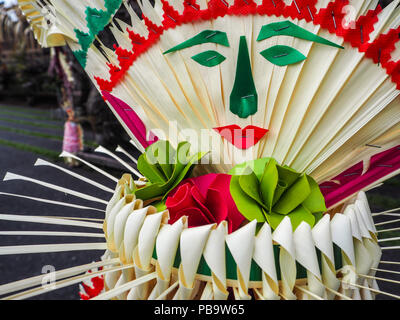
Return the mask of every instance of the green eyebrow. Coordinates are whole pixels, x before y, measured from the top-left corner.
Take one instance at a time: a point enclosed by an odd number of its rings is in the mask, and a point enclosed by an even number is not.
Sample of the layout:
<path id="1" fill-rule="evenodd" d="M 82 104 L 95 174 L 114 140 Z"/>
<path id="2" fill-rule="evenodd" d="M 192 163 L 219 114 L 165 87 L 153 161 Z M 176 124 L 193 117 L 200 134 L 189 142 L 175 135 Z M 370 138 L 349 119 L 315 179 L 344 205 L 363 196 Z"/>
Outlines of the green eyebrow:
<path id="1" fill-rule="evenodd" d="M 227 35 L 225 32 L 210 30 L 205 30 L 191 38 L 171 48 L 163 53 L 164 54 L 180 50 L 197 45 L 207 43 L 214 43 L 229 47 L 229 43 L 228 40 Z"/>
<path id="2" fill-rule="evenodd" d="M 292 36 L 298 38 L 315 42 L 331 46 L 338 48 L 344 49 L 345 48 L 324 38 L 314 34 L 299 26 L 289 21 L 284 21 L 280 22 L 271 23 L 263 26 L 262 27 L 258 36 L 257 41 L 265 40 L 274 36 L 284 35 L 288 36 Z"/>

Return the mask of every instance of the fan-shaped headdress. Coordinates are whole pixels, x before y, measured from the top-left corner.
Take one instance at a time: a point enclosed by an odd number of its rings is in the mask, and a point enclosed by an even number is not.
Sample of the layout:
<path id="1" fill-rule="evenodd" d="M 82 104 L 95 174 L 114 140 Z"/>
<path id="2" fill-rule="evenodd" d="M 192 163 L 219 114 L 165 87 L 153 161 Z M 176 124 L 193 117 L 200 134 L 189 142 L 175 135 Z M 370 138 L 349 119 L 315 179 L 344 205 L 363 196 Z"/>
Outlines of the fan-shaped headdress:
<path id="1" fill-rule="evenodd" d="M 104 291 L 96 298 L 141 299 L 227 299 L 295 299 L 372 298 L 378 291 L 375 275 L 381 256 L 376 230 L 364 191 L 398 173 L 400 169 L 399 133 L 400 53 L 400 11 L 396 0 L 383 9 L 375 1 L 259 0 L 240 0 L 138 1 L 139 9 L 119 0 L 84 0 L 72 6 L 70 2 L 60 0 L 38 1 L 18 1 L 42 46 L 69 45 L 76 57 L 142 154 L 137 160 L 137 170 L 113 153 L 101 147 L 97 150 L 117 159 L 136 176 L 124 175 L 118 182 L 106 209 L 103 227 L 107 250 L 100 265 L 105 269 L 84 275 L 82 279 L 104 274 Z M 108 32 L 115 44 L 106 46 L 104 36 Z M 6 179 L 32 179 L 8 173 Z M 80 296 L 92 297 L 86 284 Z M 210 162 L 195 166 L 201 158 Z M 123 12 L 127 13 L 128 20 L 121 17 Z M 67 191 L 52 184 L 53 189 Z M 102 169 L 95 169 L 109 177 Z M 127 153 L 120 147 L 116 151 Z M 93 248 L 104 248 L 97 244 Z"/>

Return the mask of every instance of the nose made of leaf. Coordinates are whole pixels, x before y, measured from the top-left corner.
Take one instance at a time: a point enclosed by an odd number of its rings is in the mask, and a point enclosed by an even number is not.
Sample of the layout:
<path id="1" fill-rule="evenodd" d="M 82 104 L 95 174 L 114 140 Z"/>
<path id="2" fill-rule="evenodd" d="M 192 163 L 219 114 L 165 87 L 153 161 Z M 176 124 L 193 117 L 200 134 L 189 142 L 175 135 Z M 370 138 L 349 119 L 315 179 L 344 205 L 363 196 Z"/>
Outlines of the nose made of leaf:
<path id="1" fill-rule="evenodd" d="M 234 85 L 230 97 L 230 111 L 241 118 L 245 118 L 256 113 L 257 111 L 257 104 L 258 98 L 252 74 L 252 70 L 248 48 L 245 36 L 241 36 L 240 39 L 235 78 Z"/>

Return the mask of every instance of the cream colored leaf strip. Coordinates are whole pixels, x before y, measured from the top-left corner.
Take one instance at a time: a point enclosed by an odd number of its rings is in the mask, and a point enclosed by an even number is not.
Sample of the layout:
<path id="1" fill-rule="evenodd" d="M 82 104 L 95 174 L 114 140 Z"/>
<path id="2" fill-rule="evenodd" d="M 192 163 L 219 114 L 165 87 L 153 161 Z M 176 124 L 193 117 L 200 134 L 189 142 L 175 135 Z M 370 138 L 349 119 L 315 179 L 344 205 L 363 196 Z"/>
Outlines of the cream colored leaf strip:
<path id="1" fill-rule="evenodd" d="M 65 225 L 85 227 L 87 227 L 99 229 L 103 229 L 103 225 L 98 223 L 89 222 L 83 221 L 71 221 L 66 219 L 60 218 L 55 218 L 35 216 L 17 215 L 4 214 L 0 214 L 0 220 L 16 221 L 20 221 L 38 223 L 52 224 Z"/>
<path id="2" fill-rule="evenodd" d="M 41 165 L 45 166 L 49 166 L 55 168 L 64 172 L 74 177 L 92 185 L 107 192 L 114 193 L 114 190 L 107 187 L 90 179 L 71 171 L 39 158 L 34 165 L 35 166 L 41 166 Z"/>
<path id="3" fill-rule="evenodd" d="M 389 210 L 377 213 L 372 213 L 372 216 L 377 216 L 383 214 L 390 213 L 395 211 L 400 210 L 400 206 L 399 208 L 396 208 Z"/>
<path id="4" fill-rule="evenodd" d="M 177 281 L 173 284 L 158 296 L 155 300 L 162 300 L 171 292 L 179 285 L 179 281 Z"/>
<path id="5" fill-rule="evenodd" d="M 391 264 L 400 265 L 400 262 L 390 261 L 380 261 L 380 263 L 385 264 Z"/>
<path id="6" fill-rule="evenodd" d="M 145 151 L 145 149 L 143 147 L 136 138 L 132 136 L 130 141 L 129 142 L 142 153 L 146 152 Z"/>
<path id="7" fill-rule="evenodd" d="M 3 235 L 26 235 L 47 236 L 63 236 L 84 237 L 95 237 L 104 238 L 104 234 L 100 233 L 93 233 L 73 232 L 64 232 L 44 231 L 0 231 L 0 236 Z"/>
<path id="8" fill-rule="evenodd" d="M 74 251 L 81 250 L 105 250 L 107 247 L 106 242 L 100 242 L 96 243 L 72 243 L 64 244 L 66 243 L 58 244 L 32 245 L 8 246 L 0 246 L 0 255 L 19 254 L 41 253 L 54 252 Z"/>
<path id="9" fill-rule="evenodd" d="M 4 181 L 13 180 L 22 180 L 32 182 L 42 186 L 62 192 L 84 199 L 91 201 L 99 202 L 102 203 L 107 204 L 108 202 L 102 199 L 95 197 L 76 191 L 45 182 L 35 179 L 16 174 L 8 172 L 7 172 L 4 178 L 3 179 Z"/>
<path id="10" fill-rule="evenodd" d="M 99 152 L 104 153 L 112 157 L 122 164 L 124 166 L 133 173 L 139 178 L 144 178 L 138 171 L 133 168 L 123 160 L 110 151 L 105 148 L 101 146 L 100 146 L 95 149 L 95 152 Z"/>
<path id="11" fill-rule="evenodd" d="M 116 152 L 120 152 L 124 154 L 136 164 L 137 164 L 137 159 L 136 159 L 131 155 L 124 149 L 120 146 L 119 147 L 119 144 L 115 150 Z"/>
<path id="12" fill-rule="evenodd" d="M 107 177 L 115 182 L 118 182 L 118 179 L 101 169 L 87 161 L 80 158 L 71 153 L 64 151 L 60 154 L 60 157 L 70 157 L 82 162 L 91 168 Z"/>
<path id="13" fill-rule="evenodd" d="M 312 292 L 308 290 L 303 287 L 295 285 L 295 288 L 312 297 L 316 299 L 317 300 L 324 300 L 324 299 Z"/>
<path id="14" fill-rule="evenodd" d="M 399 222 L 400 220 L 400 219 L 393 219 L 395 220 L 391 220 L 378 223 L 375 223 L 375 226 L 383 225 L 392 223 Z"/>
<path id="15" fill-rule="evenodd" d="M 400 284 L 400 281 L 398 281 L 390 279 L 379 277 L 372 276 L 361 274 L 357 274 L 361 277 L 365 278 L 378 280 L 388 282 L 399 284 Z"/>
<path id="16" fill-rule="evenodd" d="M 70 207 L 79 209 L 88 210 L 93 210 L 97 211 L 104 212 L 104 210 L 75 204 L 68 203 L 57 201 L 46 199 L 16 194 L 1 192 L 0 191 L 0 195 L 10 196 L 23 198 L 36 201 L 48 203 L 57 205 Z"/>
<path id="17" fill-rule="evenodd" d="M 353 299 L 335 290 L 333 290 L 333 289 L 326 286 L 325 288 L 329 291 L 342 298 L 346 300 L 353 300 Z"/>
<path id="18" fill-rule="evenodd" d="M 378 242 L 394 241 L 400 240 L 400 237 L 393 237 L 395 238 L 391 238 L 379 239 Z"/>
<path id="19" fill-rule="evenodd" d="M 389 247 L 381 247 L 382 250 L 395 250 L 400 249 L 400 246 L 393 246 Z"/>
<path id="20" fill-rule="evenodd" d="M 86 264 L 65 269 L 57 271 L 54 274 L 56 279 L 62 279 L 68 277 L 73 276 L 80 273 L 85 272 L 91 269 L 99 267 L 103 267 L 109 265 L 120 263 L 120 261 L 117 257 L 109 260 Z M 48 273 L 20 280 L 5 284 L 0 286 L 0 293 L 1 295 L 28 288 L 42 283 L 42 280 Z"/>
<path id="21" fill-rule="evenodd" d="M 380 294 L 386 295 L 397 299 L 400 299 L 400 296 L 396 295 L 383 291 L 371 288 L 357 284 L 354 283 L 350 285 L 353 286 L 364 289 Z"/>
<path id="22" fill-rule="evenodd" d="M 400 274 L 400 271 L 386 270 L 385 269 L 371 268 L 371 270 L 382 272 L 397 274 Z"/>
<path id="23" fill-rule="evenodd" d="M 380 230 L 377 230 L 378 233 L 380 233 L 392 231 L 396 231 L 400 230 L 400 227 L 396 227 L 398 228 L 392 228 Z"/>
<path id="24" fill-rule="evenodd" d="M 25 299 L 55 290 L 75 284 L 97 276 L 100 276 L 112 272 L 122 270 L 127 268 L 131 268 L 133 266 L 119 266 L 121 267 L 116 267 L 96 272 L 93 272 L 59 281 L 53 284 L 55 286 L 50 285 L 46 286 L 42 286 L 7 297 L 4 299 L 11 300 L 18 300 Z"/>
<path id="25" fill-rule="evenodd" d="M 395 216 L 400 216 L 400 213 L 382 213 L 382 215 Z"/>
<path id="26" fill-rule="evenodd" d="M 89 218 L 81 217 L 71 217 L 53 216 L 44 216 L 42 217 L 58 219 L 75 220 L 79 220 L 86 221 L 84 220 L 91 221 L 97 221 L 103 223 L 104 221 L 104 219 Z"/>
<path id="27" fill-rule="evenodd" d="M 157 277 L 156 272 L 154 272 L 134 280 L 126 283 L 120 286 L 110 290 L 91 299 L 92 300 L 107 300 L 112 298 L 128 290 L 154 279 Z"/>

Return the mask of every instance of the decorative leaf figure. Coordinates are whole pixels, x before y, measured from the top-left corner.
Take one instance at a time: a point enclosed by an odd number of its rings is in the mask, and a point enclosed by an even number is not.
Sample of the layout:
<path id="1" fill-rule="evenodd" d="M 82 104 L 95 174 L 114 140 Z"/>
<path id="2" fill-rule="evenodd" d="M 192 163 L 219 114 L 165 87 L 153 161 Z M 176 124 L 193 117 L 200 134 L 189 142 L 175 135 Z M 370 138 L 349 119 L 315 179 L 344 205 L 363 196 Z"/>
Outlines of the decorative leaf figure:
<path id="1" fill-rule="evenodd" d="M 300 206 L 291 212 L 289 216 L 292 224 L 293 230 L 295 230 L 301 222 L 305 221 L 306 222 L 311 226 L 313 226 L 318 219 L 308 210 L 302 206 Z M 271 212 L 266 214 L 266 218 L 272 229 L 276 229 L 277 225 L 278 226 L 285 216 L 286 215 L 283 215 Z"/>
<path id="2" fill-rule="evenodd" d="M 279 177 L 275 159 L 270 159 L 266 165 L 262 176 L 260 184 L 261 194 L 263 201 L 266 205 L 268 210 L 270 211 L 272 207 L 274 197 L 275 189 L 277 188 L 278 182 Z"/>
<path id="3" fill-rule="evenodd" d="M 274 36 L 284 35 L 311 41 L 343 49 L 343 47 L 332 42 L 326 39 L 314 34 L 290 21 L 283 21 L 277 22 L 272 23 L 262 26 L 262 27 L 258 36 L 257 41 L 259 41 L 270 38 Z"/>
<path id="4" fill-rule="evenodd" d="M 275 205 L 285 191 L 297 180 L 300 175 L 300 173 L 296 172 L 296 171 L 286 166 L 277 166 L 278 173 L 279 179 L 277 186 L 277 189 L 275 190 L 274 197 L 272 204 L 273 205 Z"/>
<path id="5" fill-rule="evenodd" d="M 284 192 L 278 201 L 273 208 L 274 212 L 279 213 L 285 215 L 291 212 L 303 202 L 310 195 L 311 191 L 306 175 L 304 174 L 298 179 L 296 181 L 286 192 Z"/>
<path id="6" fill-rule="evenodd" d="M 265 216 L 268 223 L 271 227 L 272 229 L 276 229 L 277 227 L 281 222 L 284 218 L 285 216 L 283 215 L 271 212 L 268 213 L 264 211 Z"/>
<path id="7" fill-rule="evenodd" d="M 274 158 L 264 158 L 246 162 L 234 167 L 230 172 L 232 176 L 230 188 L 231 195 L 240 213 L 250 221 L 255 219 L 259 222 L 267 221 L 274 230 L 286 215 L 290 218 L 294 229 L 303 221 L 309 223 L 311 227 L 322 217 L 322 213 L 326 211 L 325 201 L 317 184 L 312 178 L 305 174 L 302 174 L 286 166 L 279 166 Z"/>
<path id="8" fill-rule="evenodd" d="M 260 181 L 266 165 L 270 160 L 272 158 L 266 157 L 265 158 L 261 158 L 254 160 L 244 162 L 233 167 L 228 173 L 232 175 L 238 175 L 251 174 L 251 172 L 254 172 L 257 177 Z"/>
<path id="9" fill-rule="evenodd" d="M 307 176 L 308 182 L 311 189 L 311 192 L 309 196 L 303 201 L 302 205 L 310 211 L 313 212 L 325 212 L 327 209 L 325 203 L 324 198 L 320 189 L 318 185 L 314 179 L 309 176 Z"/>
<path id="10" fill-rule="evenodd" d="M 192 59 L 202 65 L 207 67 L 211 67 L 215 66 L 219 64 L 225 60 L 225 57 L 219 53 L 213 50 L 210 50 L 203 52 L 196 55 L 192 56 Z"/>
<path id="11" fill-rule="evenodd" d="M 145 176 L 148 182 L 143 188 L 140 188 L 135 191 L 137 198 L 144 200 L 154 200 L 165 199 L 170 191 L 176 187 L 187 175 L 192 166 L 202 158 L 207 153 L 199 152 L 193 155 L 189 155 L 190 144 L 187 142 L 182 142 L 178 144 L 177 151 L 172 147 L 168 141 L 159 140 L 147 148 L 145 152 L 139 157 L 137 166 L 139 171 Z"/>
<path id="12" fill-rule="evenodd" d="M 246 219 L 250 221 L 252 220 L 256 220 L 259 222 L 265 222 L 265 217 L 262 209 L 257 202 L 256 202 L 245 193 L 239 184 L 239 180 L 240 176 L 234 175 L 236 176 L 232 176 L 230 186 L 230 191 L 232 198 L 233 198 L 238 209 Z"/>
<path id="13" fill-rule="evenodd" d="M 377 154 L 370 158 L 367 166 L 365 161 L 361 161 L 357 163 L 333 178 L 329 181 L 325 181 L 320 185 L 328 208 L 331 208 L 345 199 L 351 196 L 373 184 L 376 181 L 382 181 L 393 174 L 400 169 L 400 144 Z M 338 180 L 340 183 L 333 182 Z"/>
<path id="14" fill-rule="evenodd" d="M 229 43 L 228 41 L 227 34 L 224 32 L 212 30 L 204 30 L 195 36 L 175 46 L 164 52 L 164 54 L 165 54 L 180 50 L 197 45 L 207 43 L 214 43 L 229 47 Z"/>
<path id="15" fill-rule="evenodd" d="M 260 52 L 263 57 L 272 63 L 279 66 L 284 66 L 297 63 L 302 61 L 306 59 L 306 58 L 302 53 L 295 49 L 291 47 L 283 45 L 276 45 Z"/>
<path id="16" fill-rule="evenodd" d="M 159 165 L 150 161 L 149 160 L 146 153 L 143 154 L 143 155 L 139 157 L 138 162 L 138 167 L 140 171 L 147 179 L 147 180 L 152 182 L 153 183 L 161 183 L 165 182 L 167 178 L 164 176 Z"/>
<path id="17" fill-rule="evenodd" d="M 316 220 L 316 216 L 314 215 L 302 205 L 301 205 L 291 212 L 290 217 L 293 228 L 295 230 L 300 223 L 304 221 L 308 223 L 311 227 L 315 224 Z"/>
<path id="18" fill-rule="evenodd" d="M 260 196 L 259 183 L 259 181 L 254 173 L 252 172 L 251 174 L 239 176 L 239 184 L 242 190 L 251 198 L 256 201 L 259 205 L 264 206 L 263 202 Z"/>

